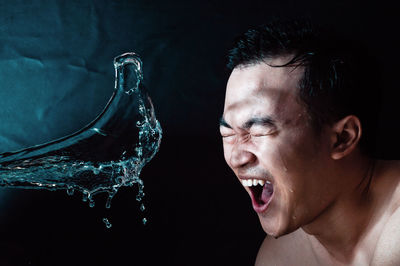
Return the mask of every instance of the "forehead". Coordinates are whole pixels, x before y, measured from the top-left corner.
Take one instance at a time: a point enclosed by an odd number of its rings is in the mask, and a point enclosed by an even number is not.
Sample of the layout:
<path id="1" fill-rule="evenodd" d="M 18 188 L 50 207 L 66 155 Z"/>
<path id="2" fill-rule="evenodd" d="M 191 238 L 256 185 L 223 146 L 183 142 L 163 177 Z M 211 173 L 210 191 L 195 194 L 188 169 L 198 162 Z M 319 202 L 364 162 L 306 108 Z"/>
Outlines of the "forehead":
<path id="1" fill-rule="evenodd" d="M 253 65 L 236 67 L 232 72 L 228 81 L 225 100 L 224 117 L 227 121 L 231 120 L 229 116 L 234 116 L 235 119 L 240 119 L 240 116 L 246 116 L 269 115 L 282 115 L 289 112 L 300 111 L 299 108 L 303 108 L 297 103 L 298 83 L 302 76 L 304 71 L 302 67 L 274 67 L 274 65 L 281 65 L 287 62 L 287 58 L 280 58 L 271 60 L 266 63 L 261 62 Z"/>

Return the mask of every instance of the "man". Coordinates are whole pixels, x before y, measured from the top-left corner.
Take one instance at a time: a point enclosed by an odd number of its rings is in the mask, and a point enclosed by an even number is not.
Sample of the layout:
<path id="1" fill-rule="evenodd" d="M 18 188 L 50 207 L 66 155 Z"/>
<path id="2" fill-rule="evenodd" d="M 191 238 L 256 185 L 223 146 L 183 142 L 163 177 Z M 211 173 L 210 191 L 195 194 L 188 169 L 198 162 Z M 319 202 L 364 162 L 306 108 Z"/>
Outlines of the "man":
<path id="1" fill-rule="evenodd" d="M 372 78 L 376 76 L 374 65 L 367 54 L 360 53 L 360 48 L 352 46 L 350 42 L 318 32 L 307 22 L 292 21 L 273 23 L 249 31 L 239 38 L 230 53 L 228 65 L 232 71 L 227 84 L 224 112 L 220 124 L 225 160 L 249 194 L 262 226 L 267 235 L 258 253 L 255 265 L 400 265 L 400 164 L 396 161 L 385 161 L 374 159 L 370 154 L 374 125 L 371 121 L 376 103 L 367 101 L 368 92 L 377 93 L 377 88 Z M 354 54 L 357 49 L 361 56 Z"/>

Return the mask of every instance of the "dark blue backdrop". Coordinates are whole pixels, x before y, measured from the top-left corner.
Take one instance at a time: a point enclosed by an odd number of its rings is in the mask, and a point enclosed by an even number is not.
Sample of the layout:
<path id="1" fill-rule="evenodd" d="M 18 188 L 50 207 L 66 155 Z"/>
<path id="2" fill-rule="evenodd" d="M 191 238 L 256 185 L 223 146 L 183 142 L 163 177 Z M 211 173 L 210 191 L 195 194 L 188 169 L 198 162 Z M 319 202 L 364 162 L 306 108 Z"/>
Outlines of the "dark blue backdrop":
<path id="1" fill-rule="evenodd" d="M 395 138 L 400 131 L 396 121 L 398 110 L 395 76 L 394 39 L 392 32 L 398 32 L 395 18 L 386 13 L 384 4 L 366 6 L 364 1 L 238 1 L 12 1 L 0 0 L 0 153 L 45 142 L 72 133 L 92 120 L 102 109 L 113 91 L 114 83 L 113 57 L 125 52 L 132 51 L 139 53 L 143 61 L 145 82 L 164 131 L 161 150 L 144 170 L 146 216 L 149 221 L 145 227 L 141 223 L 142 215 L 135 200 L 136 189 L 123 189 L 114 198 L 111 210 L 104 210 L 104 199 L 99 195 L 95 209 L 81 202 L 80 195 L 69 196 L 64 192 L 36 191 L 0 188 L 0 265 L 251 265 L 264 235 L 247 195 L 224 164 L 217 123 L 222 111 L 225 84 L 227 75 L 224 69 L 225 54 L 235 36 L 250 26 L 259 24 L 273 17 L 308 17 L 319 23 L 332 25 L 349 36 L 363 40 L 378 58 L 379 66 L 383 69 L 384 107 L 381 114 L 381 130 L 379 144 L 384 155 L 397 155 L 398 145 Z M 114 226 L 108 231 L 100 219 L 107 216 Z"/>

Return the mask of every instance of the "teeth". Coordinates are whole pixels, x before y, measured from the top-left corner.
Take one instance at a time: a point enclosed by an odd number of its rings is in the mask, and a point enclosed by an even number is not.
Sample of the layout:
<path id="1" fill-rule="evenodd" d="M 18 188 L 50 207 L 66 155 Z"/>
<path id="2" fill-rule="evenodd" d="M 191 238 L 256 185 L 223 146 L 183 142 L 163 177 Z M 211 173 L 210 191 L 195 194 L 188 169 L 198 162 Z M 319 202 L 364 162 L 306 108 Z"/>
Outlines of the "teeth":
<path id="1" fill-rule="evenodd" d="M 254 186 L 261 185 L 259 186 L 264 186 L 265 183 L 270 184 L 272 183 L 270 181 L 266 181 L 257 179 L 245 179 L 241 181 L 243 186 L 249 187 Z"/>

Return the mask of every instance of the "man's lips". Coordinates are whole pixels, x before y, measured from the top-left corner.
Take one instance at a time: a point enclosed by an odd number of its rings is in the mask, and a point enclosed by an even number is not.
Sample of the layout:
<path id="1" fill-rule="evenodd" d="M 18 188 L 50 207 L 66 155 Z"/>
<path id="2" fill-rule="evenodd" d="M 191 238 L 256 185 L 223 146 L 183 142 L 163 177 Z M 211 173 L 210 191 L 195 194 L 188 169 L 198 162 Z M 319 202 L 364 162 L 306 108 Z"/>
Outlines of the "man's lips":
<path id="1" fill-rule="evenodd" d="M 252 201 L 253 208 L 257 213 L 261 213 L 266 211 L 272 199 L 273 195 L 273 185 L 270 181 L 263 179 L 251 178 L 245 177 L 239 177 L 243 185 L 249 193 Z"/>

